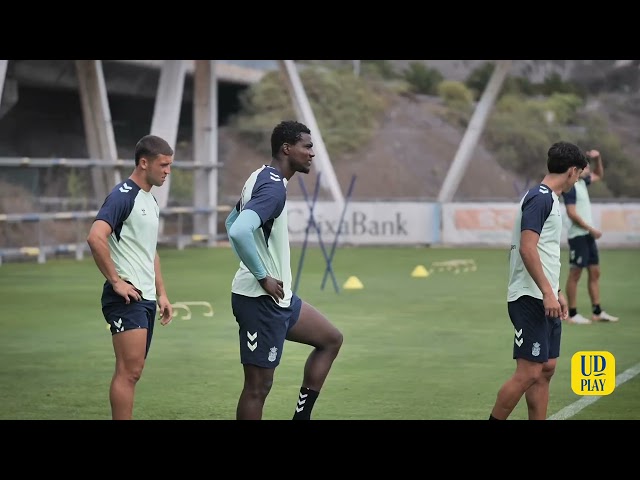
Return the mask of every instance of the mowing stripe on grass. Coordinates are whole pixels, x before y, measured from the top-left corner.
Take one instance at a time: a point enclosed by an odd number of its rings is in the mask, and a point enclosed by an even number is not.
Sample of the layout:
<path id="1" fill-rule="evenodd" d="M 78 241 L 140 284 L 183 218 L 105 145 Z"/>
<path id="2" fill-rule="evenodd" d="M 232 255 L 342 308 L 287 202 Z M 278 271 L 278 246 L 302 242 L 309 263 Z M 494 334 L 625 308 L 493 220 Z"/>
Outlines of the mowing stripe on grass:
<path id="1" fill-rule="evenodd" d="M 602 396 L 586 396 L 559 411 L 555 414 L 548 418 L 548 420 L 562 420 L 567 419 L 575 415 L 583 409 L 599 400 Z M 616 388 L 640 373 L 640 362 L 634 366 L 628 369 L 616 377 Z"/>

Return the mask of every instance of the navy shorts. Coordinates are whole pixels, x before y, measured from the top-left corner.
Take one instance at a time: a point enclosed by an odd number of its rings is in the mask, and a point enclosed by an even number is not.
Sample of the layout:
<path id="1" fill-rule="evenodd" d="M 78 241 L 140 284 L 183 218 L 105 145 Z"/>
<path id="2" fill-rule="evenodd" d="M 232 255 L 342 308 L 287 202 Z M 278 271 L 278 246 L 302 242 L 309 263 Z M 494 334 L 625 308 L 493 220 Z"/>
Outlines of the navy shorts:
<path id="1" fill-rule="evenodd" d="M 146 355 L 149 351 L 154 327 L 157 305 L 156 301 L 143 300 L 139 301 L 131 300 L 129 304 L 126 304 L 124 298 L 114 292 L 112 285 L 108 282 L 105 282 L 101 299 L 102 309 L 103 314 L 106 321 L 110 326 L 110 330 L 113 335 L 127 330 L 143 328 L 147 329 Z"/>
<path id="2" fill-rule="evenodd" d="M 569 263 L 571 268 L 584 268 L 590 266 L 599 264 L 599 259 L 598 250 L 595 238 L 588 234 L 586 235 L 580 236 L 568 239 L 569 249 Z"/>
<path id="3" fill-rule="evenodd" d="M 293 294 L 289 308 L 283 308 L 276 304 L 270 295 L 264 295 L 256 297 L 250 297 L 232 293 L 232 310 L 239 327 L 240 359 L 242 364 L 249 364 L 267 368 L 274 368 L 279 365 L 283 350 L 284 342 L 288 332 L 298 320 L 302 304 L 301 300 L 297 295 Z"/>
<path id="4" fill-rule="evenodd" d="M 522 358 L 533 362 L 544 363 L 549 359 L 559 358 L 562 327 L 561 318 L 546 317 L 543 300 L 524 295 L 508 303 L 508 313 L 515 330 L 514 338 L 513 359 Z"/>

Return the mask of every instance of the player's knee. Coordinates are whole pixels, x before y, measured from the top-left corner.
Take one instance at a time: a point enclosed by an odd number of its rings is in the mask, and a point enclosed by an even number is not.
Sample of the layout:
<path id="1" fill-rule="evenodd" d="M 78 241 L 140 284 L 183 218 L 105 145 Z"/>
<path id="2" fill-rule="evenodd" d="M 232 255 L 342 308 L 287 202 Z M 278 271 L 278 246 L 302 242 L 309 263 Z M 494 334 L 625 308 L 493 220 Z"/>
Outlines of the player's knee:
<path id="1" fill-rule="evenodd" d="M 245 382 L 244 389 L 245 393 L 254 398 L 264 400 L 269 394 L 273 384 L 273 379 L 269 378 L 269 379 L 264 378 L 262 379 L 255 379 L 250 382 Z"/>
<path id="2" fill-rule="evenodd" d="M 570 281 L 576 282 L 580 279 L 582 271 L 582 267 L 573 266 L 570 269 L 568 277 Z"/>
<path id="3" fill-rule="evenodd" d="M 140 380 L 144 366 L 144 364 L 139 365 L 128 365 L 124 368 L 119 371 L 119 374 L 124 377 L 130 382 L 134 384 Z"/>
<path id="4" fill-rule="evenodd" d="M 328 347 L 335 351 L 336 353 L 337 354 L 341 347 L 344 339 L 341 331 L 335 328 L 330 337 L 329 343 Z"/>
<path id="5" fill-rule="evenodd" d="M 541 372 L 541 377 L 546 378 L 544 379 L 550 380 L 553 375 L 554 375 L 556 367 L 556 361 L 554 360 L 548 360 L 550 361 L 544 363 Z"/>

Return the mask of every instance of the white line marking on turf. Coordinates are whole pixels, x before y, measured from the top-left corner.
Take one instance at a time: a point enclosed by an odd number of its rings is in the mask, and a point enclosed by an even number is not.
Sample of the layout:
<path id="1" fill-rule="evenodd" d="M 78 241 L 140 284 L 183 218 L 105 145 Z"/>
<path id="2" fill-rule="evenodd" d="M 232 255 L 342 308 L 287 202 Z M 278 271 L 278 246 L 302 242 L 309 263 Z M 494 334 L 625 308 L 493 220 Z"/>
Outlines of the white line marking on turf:
<path id="1" fill-rule="evenodd" d="M 584 396 L 579 400 L 561 410 L 555 414 L 548 418 L 548 420 L 565 420 L 575 415 L 583 409 L 599 400 L 602 396 Z M 628 369 L 616 377 L 616 387 L 618 387 L 627 381 L 640 374 L 640 362 L 634 366 Z"/>

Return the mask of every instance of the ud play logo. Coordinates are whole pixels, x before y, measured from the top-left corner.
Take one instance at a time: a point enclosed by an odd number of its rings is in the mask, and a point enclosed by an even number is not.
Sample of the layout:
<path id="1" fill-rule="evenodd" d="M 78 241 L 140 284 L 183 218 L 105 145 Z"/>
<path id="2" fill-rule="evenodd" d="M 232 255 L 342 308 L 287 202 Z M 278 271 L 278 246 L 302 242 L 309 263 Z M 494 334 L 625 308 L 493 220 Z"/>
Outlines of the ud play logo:
<path id="1" fill-rule="evenodd" d="M 571 360 L 571 386 L 574 393 L 585 396 L 590 395 L 609 395 L 615 390 L 615 358 L 610 352 L 604 351 L 581 351 L 575 353 Z"/>

